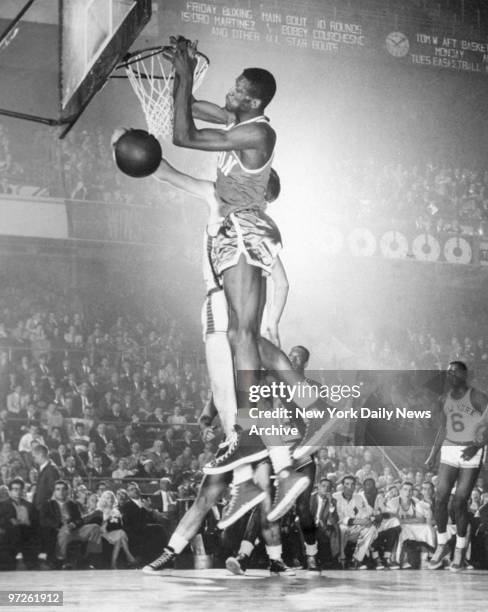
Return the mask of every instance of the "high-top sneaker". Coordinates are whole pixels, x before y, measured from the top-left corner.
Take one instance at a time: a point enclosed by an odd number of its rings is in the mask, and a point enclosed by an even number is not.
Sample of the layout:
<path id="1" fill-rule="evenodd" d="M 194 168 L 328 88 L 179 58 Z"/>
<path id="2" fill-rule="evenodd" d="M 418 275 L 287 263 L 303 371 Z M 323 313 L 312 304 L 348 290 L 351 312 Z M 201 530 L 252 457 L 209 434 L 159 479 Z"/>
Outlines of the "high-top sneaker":
<path id="1" fill-rule="evenodd" d="M 444 560 L 450 555 L 450 549 L 448 543 L 444 544 L 438 544 L 433 556 L 428 564 L 427 569 L 434 570 L 442 568 L 444 564 Z"/>
<path id="2" fill-rule="evenodd" d="M 235 557 L 231 557 L 227 558 L 226 562 L 226 566 L 227 570 L 236 575 L 241 575 L 245 574 L 249 564 L 249 558 L 247 555 L 240 553 Z"/>
<path id="3" fill-rule="evenodd" d="M 240 427 L 236 426 L 236 436 L 230 440 L 230 442 L 225 453 L 215 458 L 210 462 L 204 466 L 203 471 L 205 474 L 212 475 L 225 473 L 245 464 L 251 463 L 262 460 L 268 456 L 268 451 L 259 436 L 250 436 L 248 431 L 243 431 Z"/>
<path id="4" fill-rule="evenodd" d="M 449 570 L 453 572 L 458 572 L 466 569 L 465 562 L 465 549 L 456 547 L 454 551 L 453 559 L 449 566 Z"/>
<path id="5" fill-rule="evenodd" d="M 268 522 L 275 522 L 287 513 L 292 507 L 299 495 L 309 486 L 310 480 L 307 476 L 289 470 L 285 470 L 276 477 L 275 482 L 276 490 L 273 508 L 267 516 Z"/>
<path id="6" fill-rule="evenodd" d="M 225 508 L 222 518 L 218 524 L 219 529 L 225 529 L 237 521 L 250 510 L 263 501 L 266 495 L 251 479 L 236 485 L 231 485 L 232 494 L 229 503 Z"/>
<path id="7" fill-rule="evenodd" d="M 162 571 L 173 567 L 173 563 L 176 556 L 174 552 L 170 549 L 166 547 L 161 555 L 149 564 L 143 567 L 142 572 L 146 574 L 156 574 Z"/>
<path id="8" fill-rule="evenodd" d="M 310 571 L 321 571 L 321 569 L 318 563 L 317 562 L 316 556 L 312 555 L 307 555 L 306 558 L 306 569 Z"/>
<path id="9" fill-rule="evenodd" d="M 285 565 L 285 563 L 281 560 L 272 559 L 270 562 L 270 575 L 291 576 L 295 576 L 296 572 L 291 568 Z"/>

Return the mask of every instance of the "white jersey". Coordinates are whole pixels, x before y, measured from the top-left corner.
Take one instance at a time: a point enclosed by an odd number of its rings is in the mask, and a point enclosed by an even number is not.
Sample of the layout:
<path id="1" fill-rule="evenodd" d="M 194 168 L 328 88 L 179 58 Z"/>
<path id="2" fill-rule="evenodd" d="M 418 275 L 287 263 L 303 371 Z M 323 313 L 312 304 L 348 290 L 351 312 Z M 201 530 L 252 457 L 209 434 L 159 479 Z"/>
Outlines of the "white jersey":
<path id="1" fill-rule="evenodd" d="M 471 396 L 472 388 L 468 388 L 466 392 L 460 399 L 452 398 L 450 390 L 445 399 L 443 410 L 446 416 L 446 441 L 458 444 L 463 444 L 471 442 L 474 440 L 476 430 L 482 418 L 482 412 L 474 406 L 471 400 Z"/>

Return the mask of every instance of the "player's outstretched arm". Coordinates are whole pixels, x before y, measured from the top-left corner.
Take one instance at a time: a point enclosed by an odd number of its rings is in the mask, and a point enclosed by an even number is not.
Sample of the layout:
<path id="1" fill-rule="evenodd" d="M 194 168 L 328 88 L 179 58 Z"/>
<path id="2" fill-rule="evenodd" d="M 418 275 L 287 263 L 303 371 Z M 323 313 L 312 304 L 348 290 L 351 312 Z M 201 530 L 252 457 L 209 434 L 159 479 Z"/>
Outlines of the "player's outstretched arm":
<path id="1" fill-rule="evenodd" d="M 157 170 L 152 176 L 158 180 L 164 182 L 193 196 L 203 199 L 208 202 L 211 199 L 215 199 L 214 194 L 214 184 L 210 181 L 195 178 L 178 170 L 170 164 L 167 160 L 163 158 Z"/>
<path id="2" fill-rule="evenodd" d="M 278 329 L 280 320 L 285 307 L 289 290 L 289 284 L 285 269 L 281 259 L 277 256 L 276 261 L 271 273 L 271 280 L 273 284 L 273 291 L 268 305 L 267 316 L 267 334 L 273 343 L 280 347 L 280 342 Z"/>

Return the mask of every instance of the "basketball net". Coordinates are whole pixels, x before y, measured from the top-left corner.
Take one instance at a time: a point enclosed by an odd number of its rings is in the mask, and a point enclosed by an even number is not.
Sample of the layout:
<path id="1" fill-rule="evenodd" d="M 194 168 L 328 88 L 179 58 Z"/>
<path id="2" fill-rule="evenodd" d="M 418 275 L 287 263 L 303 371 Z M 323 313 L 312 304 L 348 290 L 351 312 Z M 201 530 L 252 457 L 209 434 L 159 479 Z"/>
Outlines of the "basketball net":
<path id="1" fill-rule="evenodd" d="M 139 100 L 146 119 L 148 131 L 157 138 L 171 140 L 173 131 L 173 94 L 174 68 L 168 57 L 164 55 L 165 49 L 160 47 L 159 51 L 148 54 L 148 50 L 136 52 L 125 65 L 127 77 L 135 93 Z M 193 93 L 202 83 L 209 65 L 209 61 L 204 55 L 196 53 L 197 62 L 194 73 Z"/>

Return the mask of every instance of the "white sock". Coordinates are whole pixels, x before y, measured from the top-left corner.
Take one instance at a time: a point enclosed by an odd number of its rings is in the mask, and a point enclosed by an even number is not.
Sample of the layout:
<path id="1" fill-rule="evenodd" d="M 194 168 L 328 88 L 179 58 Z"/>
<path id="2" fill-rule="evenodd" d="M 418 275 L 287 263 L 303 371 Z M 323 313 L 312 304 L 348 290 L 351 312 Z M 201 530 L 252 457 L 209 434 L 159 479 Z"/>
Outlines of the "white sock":
<path id="1" fill-rule="evenodd" d="M 270 546 L 266 545 L 266 551 L 270 560 L 281 560 L 282 554 L 282 548 L 281 543 L 280 545 Z"/>
<path id="2" fill-rule="evenodd" d="M 290 451 L 289 447 L 285 446 L 274 446 L 269 449 L 269 454 L 273 467 L 275 474 L 277 474 L 283 470 L 291 466 L 292 461 L 291 460 Z"/>
<path id="3" fill-rule="evenodd" d="M 251 542 L 244 540 L 242 540 L 239 550 L 239 554 L 242 554 L 247 556 L 250 557 L 253 551 L 254 547 L 254 546 Z"/>
<path id="4" fill-rule="evenodd" d="M 311 544 L 309 544 L 305 543 L 305 546 L 306 556 L 313 556 L 317 555 L 318 551 L 318 546 L 316 541 L 315 543 Z"/>
<path id="5" fill-rule="evenodd" d="M 171 547 L 176 554 L 180 554 L 188 544 L 189 540 L 181 536 L 175 532 L 171 537 L 168 544 L 168 547 Z"/>
<path id="6" fill-rule="evenodd" d="M 466 541 L 467 538 L 465 537 L 461 537 L 457 535 L 456 538 L 456 542 L 455 547 L 461 549 L 465 549 L 466 547 L 467 542 Z"/>
<path id="7" fill-rule="evenodd" d="M 233 484 L 237 485 L 248 480 L 252 479 L 253 475 L 253 470 L 251 464 L 246 464 L 233 469 Z"/>
<path id="8" fill-rule="evenodd" d="M 443 545 L 448 543 L 449 537 L 446 531 L 443 533 L 438 533 L 437 535 L 438 545 Z"/>

